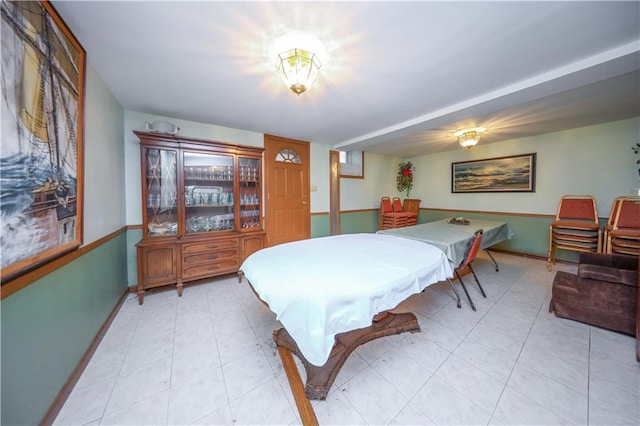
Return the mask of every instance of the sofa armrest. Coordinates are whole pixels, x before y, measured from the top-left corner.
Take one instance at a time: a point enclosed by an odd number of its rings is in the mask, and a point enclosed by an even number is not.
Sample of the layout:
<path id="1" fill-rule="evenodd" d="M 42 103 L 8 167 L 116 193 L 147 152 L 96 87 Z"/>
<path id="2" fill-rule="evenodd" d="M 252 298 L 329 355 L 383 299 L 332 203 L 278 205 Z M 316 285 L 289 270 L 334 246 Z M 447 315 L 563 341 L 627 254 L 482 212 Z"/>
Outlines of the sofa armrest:
<path id="1" fill-rule="evenodd" d="M 634 256 L 618 254 L 609 254 L 588 252 L 580 253 L 579 260 L 580 265 L 584 264 L 608 267 L 627 270 L 638 270 L 638 256 Z"/>
<path id="2" fill-rule="evenodd" d="M 616 284 L 621 284 L 634 287 L 638 286 L 638 272 L 635 270 L 629 270 L 610 267 L 585 264 L 581 264 L 578 268 L 578 276 L 580 280 L 588 279 L 591 280 Z"/>
<path id="3" fill-rule="evenodd" d="M 637 293 L 636 316 L 636 359 L 640 364 L 640 281 L 638 284 L 639 290 Z M 640 269 L 638 273 L 640 279 Z"/>

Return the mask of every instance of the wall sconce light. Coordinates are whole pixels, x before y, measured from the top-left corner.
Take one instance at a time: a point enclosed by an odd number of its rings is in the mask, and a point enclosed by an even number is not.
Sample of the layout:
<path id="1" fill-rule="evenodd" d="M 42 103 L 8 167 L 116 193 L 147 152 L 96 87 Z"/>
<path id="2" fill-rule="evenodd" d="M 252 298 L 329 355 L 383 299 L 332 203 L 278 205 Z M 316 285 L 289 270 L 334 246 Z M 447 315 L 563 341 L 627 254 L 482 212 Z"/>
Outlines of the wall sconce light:
<path id="1" fill-rule="evenodd" d="M 277 62 L 277 70 L 285 84 L 295 93 L 299 95 L 309 89 L 318 76 L 321 65 L 319 58 L 315 53 L 298 48 L 293 48 L 279 54 Z"/>
<path id="2" fill-rule="evenodd" d="M 480 138 L 481 134 L 487 131 L 487 129 L 483 127 L 478 127 L 476 128 L 464 129 L 456 132 L 455 135 L 458 139 L 459 144 L 463 147 L 470 149 L 477 144 Z"/>

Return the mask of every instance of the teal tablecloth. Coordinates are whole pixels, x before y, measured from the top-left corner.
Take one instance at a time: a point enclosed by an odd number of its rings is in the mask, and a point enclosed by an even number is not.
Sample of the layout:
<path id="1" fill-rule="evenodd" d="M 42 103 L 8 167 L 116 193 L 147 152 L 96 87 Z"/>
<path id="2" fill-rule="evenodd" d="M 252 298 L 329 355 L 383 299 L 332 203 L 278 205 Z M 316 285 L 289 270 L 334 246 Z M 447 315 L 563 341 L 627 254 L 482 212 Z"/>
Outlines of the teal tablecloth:
<path id="1" fill-rule="evenodd" d="M 430 222 L 412 226 L 382 230 L 376 233 L 398 236 L 422 241 L 433 245 L 441 249 L 454 266 L 458 266 L 463 259 L 466 250 L 476 230 L 483 229 L 483 236 L 481 249 L 486 249 L 504 240 L 512 238 L 513 233 L 506 222 L 469 219 L 469 225 L 458 225 L 448 223 L 449 218 L 437 221 Z"/>

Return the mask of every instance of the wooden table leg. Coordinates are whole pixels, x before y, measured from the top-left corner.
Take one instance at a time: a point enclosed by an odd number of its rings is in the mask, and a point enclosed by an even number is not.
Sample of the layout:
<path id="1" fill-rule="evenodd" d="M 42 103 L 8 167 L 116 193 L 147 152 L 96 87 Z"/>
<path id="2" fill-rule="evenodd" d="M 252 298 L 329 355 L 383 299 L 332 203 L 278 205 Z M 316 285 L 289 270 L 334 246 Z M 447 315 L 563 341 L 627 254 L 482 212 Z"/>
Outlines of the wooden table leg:
<path id="1" fill-rule="evenodd" d="M 323 366 L 319 367 L 309 363 L 300 351 L 296 343 L 283 327 L 274 331 L 273 337 L 279 350 L 284 348 L 298 356 L 304 365 L 307 375 L 305 390 L 306 397 L 310 399 L 325 399 L 337 375 L 350 353 L 362 344 L 381 337 L 408 332 L 419 332 L 420 328 L 414 313 L 393 313 L 389 312 L 385 315 L 377 315 L 378 320 L 373 322 L 371 326 L 343 333 L 336 335 L 336 341 L 327 361 Z"/>
<path id="2" fill-rule="evenodd" d="M 278 351 L 289 382 L 290 387 L 296 403 L 301 419 L 303 426 L 317 426 L 319 425 L 312 406 L 308 398 L 306 397 L 301 378 L 291 352 L 286 348 L 278 346 Z"/>

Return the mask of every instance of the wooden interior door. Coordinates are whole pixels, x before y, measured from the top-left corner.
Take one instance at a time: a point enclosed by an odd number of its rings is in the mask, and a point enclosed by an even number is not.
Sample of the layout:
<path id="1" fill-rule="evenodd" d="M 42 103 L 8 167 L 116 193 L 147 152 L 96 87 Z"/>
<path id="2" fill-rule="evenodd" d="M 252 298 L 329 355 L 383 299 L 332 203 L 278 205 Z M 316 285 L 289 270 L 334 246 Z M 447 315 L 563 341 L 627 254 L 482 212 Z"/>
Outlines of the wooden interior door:
<path id="1" fill-rule="evenodd" d="M 309 160 L 309 143 L 266 134 L 264 138 L 265 154 L 265 193 L 266 197 L 265 214 L 266 246 L 273 246 L 278 244 L 310 238 L 310 218 L 309 175 L 310 171 Z"/>

